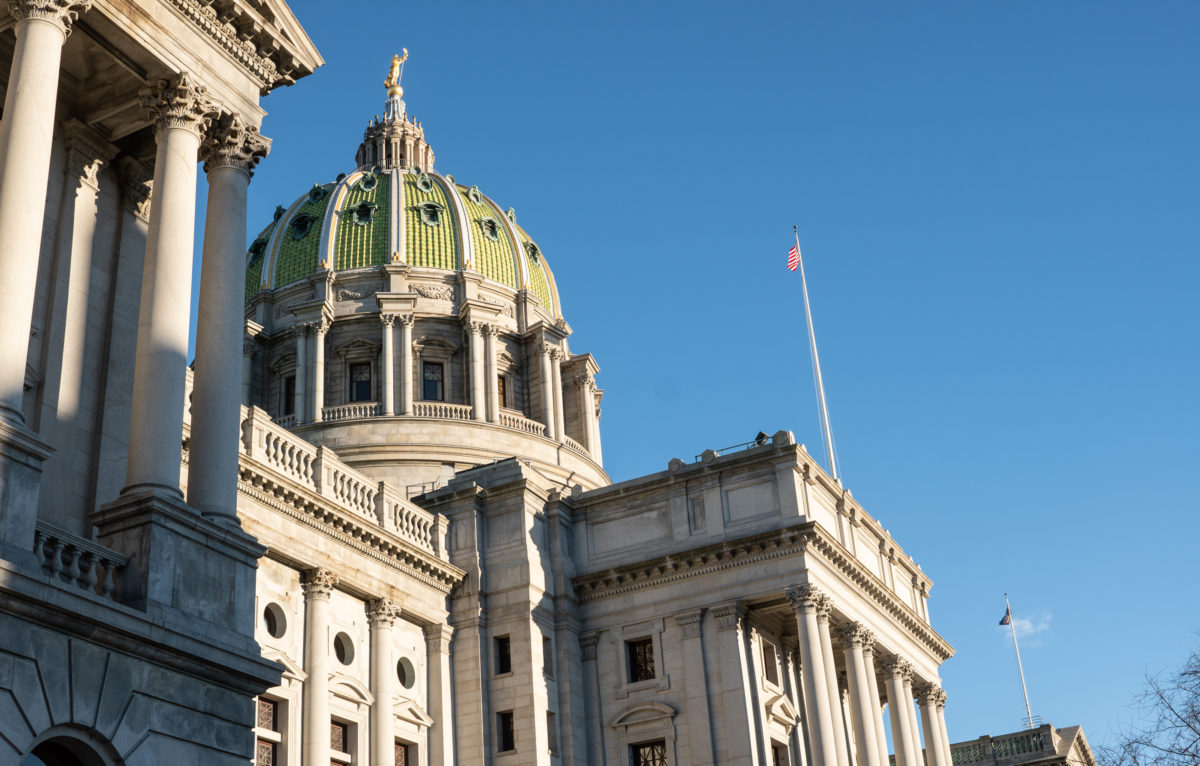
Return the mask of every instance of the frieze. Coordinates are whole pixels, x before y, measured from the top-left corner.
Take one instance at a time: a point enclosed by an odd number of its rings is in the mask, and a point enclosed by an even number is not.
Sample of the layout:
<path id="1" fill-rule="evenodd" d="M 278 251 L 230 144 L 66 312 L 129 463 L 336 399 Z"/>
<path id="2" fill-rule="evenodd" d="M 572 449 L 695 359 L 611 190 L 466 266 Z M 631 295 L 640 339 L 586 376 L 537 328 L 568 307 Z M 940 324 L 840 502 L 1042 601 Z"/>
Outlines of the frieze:
<path id="1" fill-rule="evenodd" d="M 425 285 L 414 285 L 413 290 L 419 295 L 430 300 L 449 301 L 453 301 L 454 297 L 454 288 L 449 286 Z"/>

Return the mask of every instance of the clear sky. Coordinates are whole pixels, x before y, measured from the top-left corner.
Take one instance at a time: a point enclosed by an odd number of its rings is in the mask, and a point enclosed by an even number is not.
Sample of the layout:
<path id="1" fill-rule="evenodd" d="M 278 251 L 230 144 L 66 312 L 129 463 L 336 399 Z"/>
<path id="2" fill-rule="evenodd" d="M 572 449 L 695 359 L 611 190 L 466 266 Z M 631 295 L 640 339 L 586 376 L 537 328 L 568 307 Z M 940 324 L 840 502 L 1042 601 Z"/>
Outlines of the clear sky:
<path id="1" fill-rule="evenodd" d="M 1008 591 L 1023 632 L 1022 651 L 1034 713 L 1059 726 L 1082 724 L 1094 745 L 1112 738 L 1145 674 L 1180 665 L 1200 626 L 1197 566 L 1200 363 L 1197 358 L 1200 12 L 1197 2 L 654 3 L 432 2 L 330 3 L 298 0 L 292 5 L 328 63 L 314 75 L 265 99 L 264 131 L 276 144 L 251 185 L 251 235 L 313 184 L 350 170 L 365 122 L 384 107 L 383 81 L 392 53 L 410 50 L 403 82 L 409 113 L 423 121 L 439 169 L 513 207 L 556 271 L 575 352 L 592 352 L 601 365 L 605 465 L 616 481 L 664 469 L 668 462 L 786 428 L 821 454 L 798 278 L 783 268 L 794 224 L 799 224 L 833 425 L 847 487 L 933 578 L 933 624 L 959 652 L 942 667 L 952 741 L 1018 729 L 1024 711 L 1009 636 L 998 624 Z"/>

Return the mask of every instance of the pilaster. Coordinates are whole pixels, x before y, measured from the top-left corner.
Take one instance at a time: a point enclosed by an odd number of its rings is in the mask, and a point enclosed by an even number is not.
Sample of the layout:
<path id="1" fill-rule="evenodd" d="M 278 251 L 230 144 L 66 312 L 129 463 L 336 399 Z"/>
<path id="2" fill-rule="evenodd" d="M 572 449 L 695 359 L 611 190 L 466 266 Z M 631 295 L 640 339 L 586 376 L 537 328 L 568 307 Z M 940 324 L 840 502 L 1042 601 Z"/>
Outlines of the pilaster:
<path id="1" fill-rule="evenodd" d="M 728 602 L 711 608 L 711 613 L 718 626 L 718 644 L 720 691 L 719 699 L 724 712 L 723 719 L 725 757 L 722 762 L 744 766 L 759 766 L 759 749 L 751 733 L 755 731 L 750 685 L 753 681 L 748 665 L 743 637 L 745 626 L 746 607 L 741 602 Z"/>
<path id="2" fill-rule="evenodd" d="M 703 642 L 703 609 L 692 609 L 674 614 L 674 619 L 682 634 L 685 708 L 689 734 L 686 739 L 690 750 L 690 763 L 697 766 L 715 763 L 709 702 L 707 673 L 704 661 Z"/>

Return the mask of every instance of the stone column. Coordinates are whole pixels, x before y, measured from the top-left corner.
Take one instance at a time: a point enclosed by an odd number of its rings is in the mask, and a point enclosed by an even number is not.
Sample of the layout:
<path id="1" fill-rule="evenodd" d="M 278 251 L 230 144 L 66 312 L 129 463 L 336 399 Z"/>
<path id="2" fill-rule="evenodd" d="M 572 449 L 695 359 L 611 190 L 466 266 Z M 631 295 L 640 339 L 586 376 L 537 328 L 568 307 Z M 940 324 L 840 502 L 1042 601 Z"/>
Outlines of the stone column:
<path id="1" fill-rule="evenodd" d="M 937 711 L 937 705 L 940 689 L 932 684 L 924 683 L 919 685 L 916 691 L 921 710 L 921 716 L 927 762 L 928 766 L 951 766 L 945 759 L 943 755 L 943 739 L 939 726 L 939 719 Z"/>
<path id="2" fill-rule="evenodd" d="M 154 199 L 148 231 L 138 331 L 126 492 L 139 488 L 156 488 L 181 498 L 179 486 L 188 339 L 196 189 L 196 167 L 201 136 L 217 108 L 206 98 L 206 89 L 195 84 L 186 72 L 142 92 L 142 105 L 154 115 L 157 150 L 153 182 Z M 235 313 L 240 325 L 242 313 Z"/>
<path id="3" fill-rule="evenodd" d="M 566 436 L 563 400 L 561 365 L 565 355 L 560 348 L 553 348 L 551 356 L 551 375 L 553 391 L 553 403 L 556 440 L 563 442 Z"/>
<path id="4" fill-rule="evenodd" d="M 798 665 L 798 640 L 790 637 L 784 637 L 781 643 L 781 657 L 783 661 L 783 675 L 785 692 L 795 708 L 800 714 L 800 720 L 789 738 L 791 757 L 790 763 L 800 766 L 806 766 L 812 763 L 811 748 L 811 743 L 807 743 L 805 735 L 806 715 L 797 671 Z"/>
<path id="5" fill-rule="evenodd" d="M 394 766 L 394 737 L 393 726 L 396 671 L 392 649 L 394 641 L 392 629 L 396 619 L 400 616 L 400 608 L 388 599 L 379 599 L 368 602 L 367 611 L 370 634 L 370 687 L 374 700 L 370 713 L 370 766 Z"/>
<path id="6" fill-rule="evenodd" d="M 542 421 L 545 426 L 545 434 L 547 438 L 553 439 L 557 438 L 556 426 L 554 388 L 552 377 L 552 355 L 555 348 L 550 344 L 544 343 L 539 347 L 542 384 L 541 398 L 542 406 Z"/>
<path id="7" fill-rule="evenodd" d="M 575 377 L 578 386 L 584 426 L 584 447 L 595 457 L 599 454 L 595 412 L 595 392 L 596 386 L 591 374 L 581 374 Z"/>
<path id="8" fill-rule="evenodd" d="M 841 634 L 846 662 L 849 693 L 857 752 L 856 762 L 858 766 L 888 766 L 879 762 L 878 743 L 874 720 L 878 717 L 878 697 L 872 699 L 864 655 L 864 645 L 870 638 L 870 633 L 860 623 L 851 623 L 843 627 Z"/>
<path id="9" fill-rule="evenodd" d="M 248 407 L 252 404 L 251 400 L 253 373 L 253 360 L 257 353 L 257 339 L 248 333 L 243 333 L 243 340 L 241 378 L 242 404 Z"/>
<path id="10" fill-rule="evenodd" d="M 428 733 L 429 764 L 455 764 L 453 721 L 452 681 L 450 666 L 450 645 L 454 629 L 447 625 L 427 625 L 424 629 L 427 647 L 428 697 L 429 712 L 436 717 Z"/>
<path id="11" fill-rule="evenodd" d="M 953 762 L 952 754 L 945 717 L 945 706 L 947 699 L 947 695 L 945 691 L 939 688 L 937 694 L 936 702 L 938 725 L 942 740 L 942 753 L 944 761 L 947 766 L 951 766 Z"/>
<path id="12" fill-rule="evenodd" d="M 396 318 L 396 314 L 382 313 L 379 315 L 382 328 L 382 372 L 381 413 L 385 416 L 392 416 L 394 412 L 394 368 L 393 351 L 394 345 L 393 328 Z"/>
<path id="13" fill-rule="evenodd" d="M 470 395 L 473 419 L 477 421 L 483 421 L 486 417 L 485 387 L 483 380 L 481 334 L 484 326 L 478 322 L 470 322 L 467 327 L 469 348 L 469 365 Z"/>
<path id="14" fill-rule="evenodd" d="M 913 741 L 915 734 L 911 727 L 911 720 L 904 708 L 911 707 L 911 697 L 906 696 L 905 674 L 909 672 L 907 664 L 898 657 L 892 656 L 884 660 L 882 664 L 886 689 L 896 766 L 921 766 L 920 762 L 914 763 L 912 759 L 915 748 Z"/>
<path id="15" fill-rule="evenodd" d="M 791 602 L 797 621 L 803 695 L 805 706 L 808 739 L 813 756 L 812 763 L 830 766 L 838 763 L 833 726 L 833 719 L 827 687 L 832 680 L 827 678 L 821 642 L 819 634 L 822 628 L 818 618 L 818 611 L 825 597 L 814 585 L 791 586 L 786 591 L 786 596 Z"/>
<path id="16" fill-rule="evenodd" d="M 870 637 L 863 645 L 864 657 L 870 698 L 873 702 L 873 721 L 876 733 L 876 746 L 879 756 L 879 763 L 883 766 L 888 766 L 889 762 L 886 732 L 882 716 L 882 707 L 880 703 L 880 695 L 875 664 L 874 638 Z"/>
<path id="17" fill-rule="evenodd" d="M 703 766 L 714 763 L 712 731 L 702 639 L 703 609 L 695 609 L 675 614 L 674 618 L 682 633 L 682 667 L 684 671 L 684 687 L 686 718 L 689 734 L 687 738 L 690 750 L 690 758 L 686 761 L 694 766 Z"/>
<path id="18" fill-rule="evenodd" d="M 0 303 L 0 325 L 4 330 L 0 351 L 0 420 L 19 426 L 24 424 L 22 405 L 26 364 L 40 251 L 63 44 L 78 13 L 91 7 L 91 0 L 44 2 L 21 0 L 7 4 L 15 19 L 16 40 L 0 126 L 0 240 L 0 289 L 5 297 Z"/>
<path id="19" fill-rule="evenodd" d="M 310 329 L 309 325 L 302 323 L 298 323 L 291 329 L 296 341 L 295 384 L 294 401 L 293 410 L 296 424 L 306 422 L 305 414 L 306 402 L 307 374 L 307 339 Z"/>
<path id="20" fill-rule="evenodd" d="M 330 597 L 338 579 L 331 571 L 324 569 L 309 569 L 301 573 L 301 582 L 305 598 L 304 669 L 307 675 L 302 691 L 302 766 L 328 766 L 330 762 L 330 718 L 328 694 L 329 658 Z"/>
<path id="21" fill-rule="evenodd" d="M 831 711 L 838 766 L 850 766 L 850 750 L 845 723 L 830 631 L 832 608 L 832 603 L 826 595 L 817 611 L 819 629 L 818 634 L 822 648 L 822 657 L 828 682 L 826 687 Z"/>
<path id="22" fill-rule="evenodd" d="M 329 320 L 323 319 L 313 324 L 314 343 L 313 384 L 313 407 L 312 422 L 321 422 L 323 418 L 325 371 L 324 361 L 325 357 L 325 338 L 330 326 Z"/>
<path id="23" fill-rule="evenodd" d="M 486 380 L 487 420 L 494 423 L 499 421 L 499 400 L 497 350 L 497 337 L 500 329 L 495 325 L 485 325 L 483 329 L 484 336 L 485 372 Z"/>
<path id="24" fill-rule="evenodd" d="M 926 761 L 922 756 L 922 744 L 920 740 L 921 728 L 917 720 L 914 703 L 913 672 L 911 664 L 906 667 L 906 673 L 904 677 L 904 688 L 905 700 L 904 711 L 909 720 L 909 727 L 912 734 L 912 744 L 913 750 L 912 761 L 916 766 L 920 766 L 924 763 L 928 766 L 933 766 L 932 761 Z"/>
<path id="25" fill-rule="evenodd" d="M 210 133 L 204 145 L 205 169 L 209 182 L 198 309 L 188 485 L 188 503 L 220 523 L 237 526 L 238 437 L 240 433 L 241 381 L 230 374 L 242 362 L 243 371 L 249 368 L 239 353 L 237 340 L 246 334 L 243 320 L 247 215 L 247 191 L 254 166 L 269 150 L 270 142 L 235 115 L 220 121 Z"/>
<path id="26" fill-rule="evenodd" d="M 413 410 L 414 386 L 418 385 L 416 376 L 413 369 L 412 344 L 412 330 L 414 322 L 414 315 L 410 314 L 398 315 L 401 329 L 400 342 L 400 414 L 405 415 L 411 415 Z"/>
<path id="27" fill-rule="evenodd" d="M 723 729 L 728 763 L 746 766 L 758 766 L 759 746 L 750 735 L 754 729 L 750 693 L 751 678 L 747 665 L 742 637 L 746 610 L 738 601 L 714 606 L 711 611 L 718 625 L 718 635 L 717 639 L 720 675 L 720 699 L 723 709 Z"/>

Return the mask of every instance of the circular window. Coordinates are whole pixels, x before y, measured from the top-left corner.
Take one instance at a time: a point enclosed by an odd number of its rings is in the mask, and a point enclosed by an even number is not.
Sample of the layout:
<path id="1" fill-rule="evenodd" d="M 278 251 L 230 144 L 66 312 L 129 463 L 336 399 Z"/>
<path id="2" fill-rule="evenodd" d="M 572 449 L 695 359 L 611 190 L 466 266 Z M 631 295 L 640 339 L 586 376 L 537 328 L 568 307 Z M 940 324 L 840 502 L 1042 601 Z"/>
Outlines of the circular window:
<path id="1" fill-rule="evenodd" d="M 286 617 L 280 605 L 276 603 L 271 603 L 264 609 L 263 616 L 263 620 L 264 626 L 268 634 L 274 638 L 281 638 L 286 632 L 287 626 Z"/>
<path id="2" fill-rule="evenodd" d="M 343 665 L 349 666 L 353 662 L 354 656 L 354 648 L 352 640 L 344 631 L 336 635 L 334 639 L 334 650 L 337 660 Z"/>
<path id="3" fill-rule="evenodd" d="M 411 662 L 408 658 L 401 658 L 397 664 L 397 676 L 402 686 L 406 689 L 411 689 L 415 683 L 416 677 L 414 668 Z"/>

